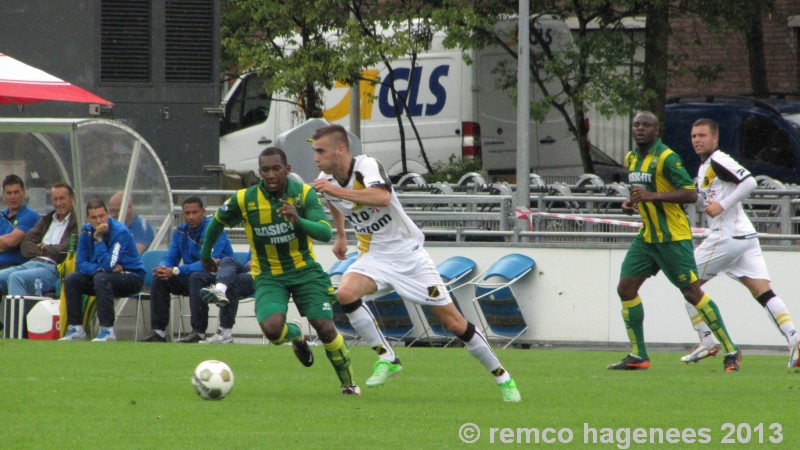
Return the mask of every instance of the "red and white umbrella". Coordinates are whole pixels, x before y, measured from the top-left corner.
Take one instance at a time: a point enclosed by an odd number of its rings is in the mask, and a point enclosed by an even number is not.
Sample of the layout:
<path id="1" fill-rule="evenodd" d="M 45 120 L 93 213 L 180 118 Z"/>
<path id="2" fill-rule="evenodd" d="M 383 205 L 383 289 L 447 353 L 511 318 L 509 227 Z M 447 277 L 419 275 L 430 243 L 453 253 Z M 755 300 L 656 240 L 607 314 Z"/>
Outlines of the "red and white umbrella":
<path id="1" fill-rule="evenodd" d="M 34 67 L 21 62 L 7 55 L 0 53 L 0 104 L 24 104 L 50 100 L 101 104 L 106 105 L 114 104 L 98 96 Z"/>

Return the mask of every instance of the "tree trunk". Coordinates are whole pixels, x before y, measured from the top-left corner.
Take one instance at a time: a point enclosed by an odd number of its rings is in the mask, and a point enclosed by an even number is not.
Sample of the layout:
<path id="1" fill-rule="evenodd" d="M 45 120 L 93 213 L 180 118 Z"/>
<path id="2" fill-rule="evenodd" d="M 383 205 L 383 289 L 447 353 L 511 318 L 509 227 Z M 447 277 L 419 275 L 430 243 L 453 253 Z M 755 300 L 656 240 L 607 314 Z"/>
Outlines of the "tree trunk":
<path id="1" fill-rule="evenodd" d="M 763 43 L 763 32 L 761 20 L 761 10 L 760 5 L 757 1 L 754 5 L 758 12 L 752 16 L 750 25 L 745 32 L 747 51 L 748 49 L 748 58 L 751 81 L 751 87 L 753 95 L 763 95 L 769 93 Z"/>
<path id="2" fill-rule="evenodd" d="M 643 74 L 644 88 L 651 91 L 656 94 L 649 98 L 646 107 L 663 121 L 667 88 L 668 54 L 668 39 L 670 34 L 669 19 L 669 6 L 667 1 L 657 0 L 648 5 L 646 12 L 647 25 L 645 32 L 645 64 Z"/>

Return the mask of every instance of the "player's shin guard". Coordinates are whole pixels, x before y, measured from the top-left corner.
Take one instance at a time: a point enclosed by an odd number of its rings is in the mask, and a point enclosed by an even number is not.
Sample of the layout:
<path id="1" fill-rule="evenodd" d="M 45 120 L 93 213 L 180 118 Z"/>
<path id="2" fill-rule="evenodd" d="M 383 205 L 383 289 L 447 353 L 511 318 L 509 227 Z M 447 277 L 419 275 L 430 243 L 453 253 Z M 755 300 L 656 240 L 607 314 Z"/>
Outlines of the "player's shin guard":
<path id="1" fill-rule="evenodd" d="M 280 345 L 286 342 L 291 342 L 301 337 L 302 336 L 302 332 L 297 324 L 293 323 L 285 323 L 281 335 L 279 339 L 269 341 L 275 345 Z"/>
<path id="2" fill-rule="evenodd" d="M 332 342 L 324 344 L 326 354 L 333 367 L 342 386 L 350 386 L 355 385 L 351 364 L 350 351 L 348 346 L 341 335 L 338 333 Z"/>
<path id="3" fill-rule="evenodd" d="M 721 315 L 717 307 L 708 294 L 704 294 L 703 298 L 698 303 L 695 307 L 704 321 L 714 334 L 726 354 L 735 352 L 738 348 L 730 338 Z"/>
<path id="4" fill-rule="evenodd" d="M 631 353 L 635 355 L 643 358 L 647 357 L 647 353 L 643 333 L 643 327 L 644 311 L 641 298 L 638 296 L 633 299 L 622 302 L 622 315 L 628 337 L 631 344 Z"/>
<path id="5" fill-rule="evenodd" d="M 690 302 L 684 302 L 686 309 L 691 321 L 691 323 L 694 329 L 698 333 L 701 344 L 708 347 L 712 347 L 716 344 L 712 337 L 713 333 L 703 320 L 703 319 L 695 307 Z"/>
<path id="6" fill-rule="evenodd" d="M 487 340 L 481 331 L 476 328 L 471 322 L 468 322 L 466 331 L 458 337 L 463 341 L 468 352 L 474 357 L 489 371 L 494 375 L 499 383 L 511 378 L 503 368 L 499 360 L 490 347 Z"/>
<path id="7" fill-rule="evenodd" d="M 377 323 L 374 317 L 367 306 L 360 299 L 355 302 L 348 304 L 343 304 L 342 307 L 347 316 L 349 321 L 353 327 L 367 344 L 377 352 L 380 358 L 391 362 L 395 360 L 396 356 L 392 348 L 385 337 L 378 328 Z"/>

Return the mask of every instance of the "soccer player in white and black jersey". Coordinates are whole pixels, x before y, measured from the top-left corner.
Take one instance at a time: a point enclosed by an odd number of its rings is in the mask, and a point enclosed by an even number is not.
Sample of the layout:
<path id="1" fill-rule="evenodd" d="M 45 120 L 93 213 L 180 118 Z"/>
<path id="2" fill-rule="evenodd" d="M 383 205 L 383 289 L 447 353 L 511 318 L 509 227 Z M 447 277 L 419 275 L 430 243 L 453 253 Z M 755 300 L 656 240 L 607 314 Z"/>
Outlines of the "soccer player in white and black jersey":
<path id="1" fill-rule="evenodd" d="M 372 375 L 366 382 L 367 387 L 379 386 L 402 369 L 399 359 L 377 326 L 374 318 L 361 299 L 366 295 L 392 288 L 404 299 L 420 304 L 429 305 L 442 323 L 465 343 L 466 349 L 494 376 L 505 402 L 520 402 L 520 394 L 514 381 L 489 346 L 482 332 L 463 317 L 453 303 L 431 257 L 423 247 L 424 235 L 404 211 L 382 166 L 374 158 L 362 155 L 354 157 L 350 154 L 348 137 L 344 128 L 338 125 L 332 125 L 317 130 L 312 138 L 315 162 L 322 172 L 312 186 L 326 199 L 336 226 L 336 238 L 332 249 L 337 258 L 344 259 L 347 252 L 345 221 L 355 229 L 358 241 L 359 258 L 346 271 L 338 288 L 338 299 L 353 326 L 361 336 L 379 355 Z"/>
<path id="2" fill-rule="evenodd" d="M 772 290 L 769 276 L 755 228 L 742 208 L 742 202 L 758 185 L 749 172 L 729 155 L 718 149 L 719 131 L 717 123 L 710 119 L 703 118 L 694 122 L 691 132 L 692 145 L 701 160 L 696 183 L 703 200 L 708 220 L 709 234 L 694 252 L 701 285 L 720 274 L 726 274 L 740 281 L 750 292 L 754 299 L 768 311 L 777 327 L 784 335 L 789 345 L 789 367 L 800 367 L 800 352 L 797 347 L 800 340 L 785 303 Z M 680 358 L 685 362 L 695 362 L 718 353 L 719 349 L 709 328 L 700 318 L 696 309 L 687 302 L 686 308 L 694 327 L 700 337 L 700 342 L 691 353 Z"/>

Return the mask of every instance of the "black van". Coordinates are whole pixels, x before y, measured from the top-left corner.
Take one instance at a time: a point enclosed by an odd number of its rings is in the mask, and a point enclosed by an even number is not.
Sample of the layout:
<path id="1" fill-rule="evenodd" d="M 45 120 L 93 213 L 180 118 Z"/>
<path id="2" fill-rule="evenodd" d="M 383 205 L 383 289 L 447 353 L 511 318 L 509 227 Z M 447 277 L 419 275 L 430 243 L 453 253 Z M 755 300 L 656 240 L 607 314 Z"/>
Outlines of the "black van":
<path id="1" fill-rule="evenodd" d="M 760 98 L 729 96 L 708 96 L 704 97 L 675 97 L 668 99 L 665 110 L 663 141 L 681 156 L 690 175 L 696 176 L 699 165 L 699 159 L 691 145 L 691 126 L 698 118 L 708 118 L 718 122 L 720 129 L 719 148 L 732 156 L 755 175 L 765 175 L 787 183 L 800 183 L 800 98 L 793 100 L 786 98 Z"/>

